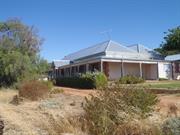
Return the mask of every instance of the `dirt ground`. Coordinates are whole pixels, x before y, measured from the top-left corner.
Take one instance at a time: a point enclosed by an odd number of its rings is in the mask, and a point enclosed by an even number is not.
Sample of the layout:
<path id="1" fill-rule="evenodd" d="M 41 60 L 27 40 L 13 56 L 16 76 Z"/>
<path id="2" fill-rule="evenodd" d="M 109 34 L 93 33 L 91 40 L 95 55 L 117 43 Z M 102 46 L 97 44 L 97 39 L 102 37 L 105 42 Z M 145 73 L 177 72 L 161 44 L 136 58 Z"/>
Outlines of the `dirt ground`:
<path id="1" fill-rule="evenodd" d="M 5 124 L 4 135 L 47 135 L 49 134 L 47 130 L 48 129 L 41 128 L 48 126 L 47 119 L 50 115 L 53 115 L 53 117 L 60 117 L 64 118 L 72 116 L 77 116 L 83 113 L 83 108 L 82 106 L 84 101 L 84 97 L 88 96 L 90 94 L 95 94 L 95 90 L 83 90 L 61 87 L 57 87 L 55 88 L 63 89 L 64 92 L 60 94 L 55 94 L 46 99 L 38 101 L 25 101 L 21 103 L 22 104 L 16 106 L 9 103 L 13 96 L 17 94 L 17 91 L 11 90 L 4 90 L 0 91 L 0 116 L 2 120 L 3 120 Z M 180 94 L 173 94 L 171 95 L 158 95 L 158 97 L 160 101 L 157 106 L 157 111 L 161 113 L 162 115 L 166 116 L 168 115 L 169 107 L 170 105 L 175 104 L 178 108 L 178 114 L 180 117 Z"/>
<path id="2" fill-rule="evenodd" d="M 160 95 L 162 94 L 158 95 L 158 97 L 160 101 L 157 106 L 158 106 L 160 110 L 160 114 L 161 113 L 165 115 L 168 115 L 168 111 L 170 114 L 170 107 L 175 105 L 177 108 L 177 115 L 180 116 L 180 94 L 167 94 L 169 95 L 165 94 Z"/>
<path id="3" fill-rule="evenodd" d="M 79 89 L 64 87 L 54 87 L 56 88 L 63 89 L 64 90 L 64 94 L 73 95 L 84 97 L 86 97 L 90 94 L 95 94 L 95 90 L 89 89 Z"/>

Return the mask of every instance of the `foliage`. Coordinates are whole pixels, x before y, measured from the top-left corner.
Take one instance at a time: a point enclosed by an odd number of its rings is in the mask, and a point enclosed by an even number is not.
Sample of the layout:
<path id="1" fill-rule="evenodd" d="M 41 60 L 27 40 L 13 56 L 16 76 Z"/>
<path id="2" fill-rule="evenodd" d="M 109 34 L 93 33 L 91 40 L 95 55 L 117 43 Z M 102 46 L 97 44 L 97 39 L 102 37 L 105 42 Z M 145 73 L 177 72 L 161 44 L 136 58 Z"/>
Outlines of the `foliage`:
<path id="1" fill-rule="evenodd" d="M 159 81 L 167 81 L 169 79 L 165 78 L 159 78 Z"/>
<path id="2" fill-rule="evenodd" d="M 50 91 L 53 87 L 53 82 L 49 81 L 42 81 L 42 83 L 46 85 Z"/>
<path id="3" fill-rule="evenodd" d="M 64 93 L 64 89 L 56 88 L 52 89 L 50 92 L 51 94 L 55 94 Z"/>
<path id="4" fill-rule="evenodd" d="M 40 47 L 42 43 L 42 39 L 38 36 L 37 31 L 34 27 L 30 27 L 23 24 L 20 20 L 14 19 L 13 20 L 9 20 L 5 22 L 0 22 L 0 86 L 8 86 L 12 85 L 17 82 L 22 80 L 25 78 L 31 79 L 37 77 L 37 75 L 45 73 L 49 67 L 47 61 L 43 59 L 39 56 Z"/>
<path id="5" fill-rule="evenodd" d="M 106 76 L 102 73 L 96 72 L 98 73 L 89 73 L 83 74 L 79 76 L 73 77 L 69 77 L 57 78 L 56 81 L 56 85 L 63 86 L 78 88 L 85 88 L 89 89 L 96 88 L 101 88 L 106 86 L 107 84 L 107 80 Z"/>
<path id="6" fill-rule="evenodd" d="M 26 98 L 30 100 L 37 100 L 46 96 L 47 96 L 47 95 L 49 91 L 49 90 L 48 86 L 40 81 L 36 81 L 32 80 L 32 81 L 25 82 L 24 81 L 20 87 L 19 94 L 20 97 Z"/>
<path id="7" fill-rule="evenodd" d="M 174 118 L 170 118 L 165 121 L 162 126 L 163 134 L 166 135 L 179 135 L 180 133 L 180 117 L 176 117 Z"/>
<path id="8" fill-rule="evenodd" d="M 56 85 L 61 86 L 76 88 L 85 88 L 90 89 L 94 87 L 93 82 L 94 81 L 89 78 L 75 77 L 64 77 L 62 78 L 57 78 L 56 81 Z"/>
<path id="9" fill-rule="evenodd" d="M 119 79 L 119 83 L 124 84 L 134 84 L 146 82 L 145 81 L 143 78 L 134 76 L 126 75 L 128 76 L 124 76 Z"/>
<path id="10" fill-rule="evenodd" d="M 161 45 L 160 48 L 154 49 L 159 52 L 165 56 L 175 54 L 180 53 L 180 26 L 177 27 L 172 29 L 167 30 L 169 31 L 164 33 L 167 35 L 164 37 L 164 41 L 165 40 Z"/>
<path id="11" fill-rule="evenodd" d="M 91 98 L 86 98 L 86 103 L 84 107 L 85 113 L 85 118 L 86 118 L 90 133 L 94 135 L 108 135 L 112 134 L 115 135 L 119 135 L 120 130 L 126 130 L 121 128 L 124 124 L 125 125 L 131 121 L 131 123 L 134 119 L 145 118 L 153 109 L 153 105 L 155 105 L 158 101 L 156 96 L 150 93 L 144 91 L 144 89 L 140 88 L 128 87 L 124 87 L 124 88 L 119 85 L 118 85 L 107 88 L 103 88 L 105 89 L 98 91 L 97 95 L 91 95 Z"/>
<path id="12" fill-rule="evenodd" d="M 94 86 L 94 88 L 100 89 L 106 86 L 107 86 L 108 81 L 107 78 L 104 73 L 98 72 L 91 73 L 89 72 L 85 74 L 82 74 L 82 78 L 86 79 L 87 78 L 91 78 L 89 79 L 93 80 Z"/>

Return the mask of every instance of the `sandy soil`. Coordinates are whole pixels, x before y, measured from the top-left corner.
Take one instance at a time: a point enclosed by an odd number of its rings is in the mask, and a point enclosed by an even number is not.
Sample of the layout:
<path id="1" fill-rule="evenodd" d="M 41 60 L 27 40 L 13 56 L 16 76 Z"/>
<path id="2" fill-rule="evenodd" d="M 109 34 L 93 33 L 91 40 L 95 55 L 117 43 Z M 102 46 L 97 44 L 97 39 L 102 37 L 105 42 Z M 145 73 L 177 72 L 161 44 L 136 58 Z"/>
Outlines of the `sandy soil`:
<path id="1" fill-rule="evenodd" d="M 64 92 L 60 94 L 57 94 L 51 95 L 51 97 L 43 100 L 34 102 L 30 101 L 25 101 L 20 104 L 21 105 L 16 106 L 9 103 L 13 96 L 17 94 L 17 91 L 10 91 L 12 90 L 4 91 L 0 91 L 0 114 L 1 118 L 5 123 L 4 135 L 48 135 L 48 133 L 45 129 L 41 128 L 46 124 L 47 124 L 47 119 L 50 115 L 64 117 L 74 116 L 79 115 L 83 113 L 82 103 L 84 102 L 84 97 L 89 95 L 90 94 L 95 94 L 95 90 L 83 90 L 68 88 L 60 87 L 56 87 L 64 90 Z M 178 114 L 180 117 L 180 94 L 175 94 L 177 95 L 157 95 L 160 100 L 160 101 L 157 106 L 160 109 L 156 110 L 161 113 L 165 116 L 166 116 L 169 109 L 169 104 L 175 104 L 178 108 L 179 109 Z"/>
<path id="2" fill-rule="evenodd" d="M 174 105 L 176 106 L 178 110 L 177 111 L 177 115 L 180 116 L 180 94 L 172 94 L 166 95 L 168 94 L 161 94 L 163 95 L 158 95 L 158 97 L 160 101 L 157 106 L 159 107 L 161 113 L 165 115 L 168 115 L 169 110 L 170 112 L 170 108 L 173 104 Z"/>
<path id="3" fill-rule="evenodd" d="M 56 88 L 63 89 L 64 90 L 64 94 L 73 95 L 84 97 L 86 97 L 90 94 L 95 94 L 95 90 L 91 89 L 79 89 L 64 87 L 54 87 Z"/>

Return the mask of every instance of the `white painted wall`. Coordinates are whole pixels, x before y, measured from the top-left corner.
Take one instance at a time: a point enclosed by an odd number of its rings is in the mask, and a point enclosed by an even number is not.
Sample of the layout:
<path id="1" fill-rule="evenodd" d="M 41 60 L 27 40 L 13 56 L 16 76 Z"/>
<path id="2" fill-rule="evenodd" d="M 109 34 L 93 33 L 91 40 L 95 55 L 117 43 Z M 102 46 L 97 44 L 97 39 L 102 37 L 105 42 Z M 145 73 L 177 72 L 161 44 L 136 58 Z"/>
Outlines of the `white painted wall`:
<path id="1" fill-rule="evenodd" d="M 173 79 L 172 78 L 172 68 L 171 63 L 165 62 L 158 62 L 158 66 L 159 78 Z"/>
<path id="2" fill-rule="evenodd" d="M 142 64 L 142 67 L 143 77 L 148 80 L 152 80 L 159 79 L 157 78 L 157 74 L 159 74 L 159 76 L 158 77 L 161 78 L 172 79 L 172 74 L 171 63 L 165 62 L 158 62 L 158 67 L 157 66 L 156 64 Z M 109 79 L 112 80 L 119 79 L 121 76 L 121 63 L 119 62 L 109 62 Z M 124 63 L 124 76 L 127 75 L 140 76 L 140 70 L 139 63 Z M 169 66 L 169 69 L 166 68 Z M 158 68 L 158 72 L 157 69 L 157 67 Z"/>
<path id="3" fill-rule="evenodd" d="M 112 80 L 119 79 L 121 76 L 121 63 L 115 62 L 109 62 L 109 79 Z"/>

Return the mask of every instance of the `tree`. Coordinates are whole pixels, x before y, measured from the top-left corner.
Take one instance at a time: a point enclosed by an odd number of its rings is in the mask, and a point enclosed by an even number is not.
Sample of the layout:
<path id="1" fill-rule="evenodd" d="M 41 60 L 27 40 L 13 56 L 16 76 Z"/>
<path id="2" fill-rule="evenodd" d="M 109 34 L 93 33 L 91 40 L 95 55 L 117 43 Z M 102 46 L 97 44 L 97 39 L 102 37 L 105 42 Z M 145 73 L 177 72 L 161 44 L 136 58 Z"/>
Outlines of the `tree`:
<path id="1" fill-rule="evenodd" d="M 177 27 L 172 29 L 167 30 L 169 31 L 164 33 L 167 35 L 164 37 L 164 41 L 165 40 L 161 45 L 160 48 L 156 48 L 155 50 L 159 52 L 165 56 L 175 54 L 180 53 L 180 26 Z"/>
<path id="2" fill-rule="evenodd" d="M 34 28 L 36 27 L 31 27 L 27 26 L 20 21 L 21 20 L 14 19 L 13 20 L 9 20 L 4 22 L 0 22 L 0 86 L 8 86 L 13 85 L 13 84 L 26 78 L 33 78 L 38 75 L 44 73 L 47 69 L 48 71 L 48 65 L 47 61 L 41 58 L 39 54 L 42 43 L 42 38 L 38 37 L 37 29 Z"/>

